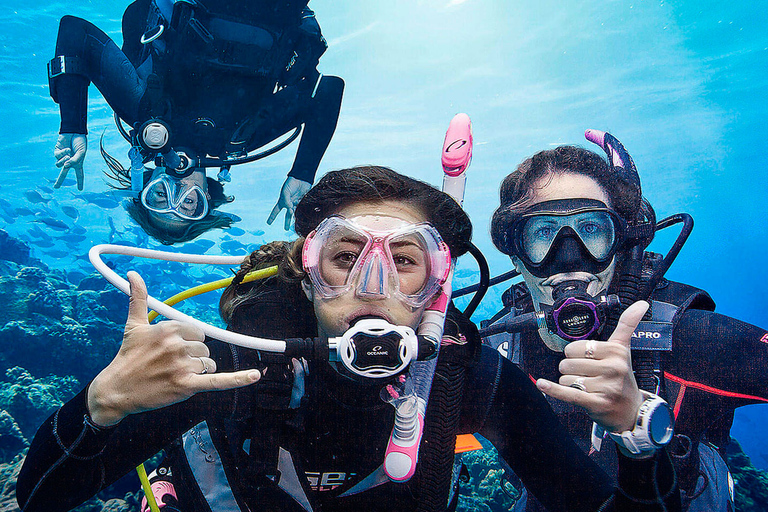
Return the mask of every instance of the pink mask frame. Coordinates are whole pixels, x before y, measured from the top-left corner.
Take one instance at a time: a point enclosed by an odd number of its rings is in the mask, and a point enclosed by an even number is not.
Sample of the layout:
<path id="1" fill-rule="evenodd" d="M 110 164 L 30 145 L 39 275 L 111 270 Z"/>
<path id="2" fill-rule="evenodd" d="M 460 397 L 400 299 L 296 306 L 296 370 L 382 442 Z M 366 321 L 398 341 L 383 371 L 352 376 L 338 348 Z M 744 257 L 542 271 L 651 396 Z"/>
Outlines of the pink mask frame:
<path id="1" fill-rule="evenodd" d="M 304 269 L 308 274 L 316 294 L 325 299 L 331 299 L 350 292 L 354 288 L 358 296 L 366 298 L 385 298 L 391 295 L 390 287 L 394 286 L 394 296 L 399 300 L 413 307 L 421 307 L 434 298 L 447 279 L 451 269 L 451 258 L 449 249 L 435 228 L 428 223 L 411 224 L 400 219 L 380 216 L 365 216 L 348 219 L 335 215 L 325 219 L 306 238 L 302 252 L 302 261 Z M 429 263 L 429 272 L 423 287 L 414 294 L 405 294 L 400 289 L 400 281 L 397 277 L 397 269 L 390 250 L 390 241 L 416 234 L 424 243 L 425 255 Z M 320 268 L 321 253 L 329 238 L 335 235 L 340 228 L 359 235 L 365 242 L 343 285 L 333 286 L 323 278 Z M 364 217 L 369 217 L 388 220 L 392 218 L 396 227 L 386 230 L 372 230 L 358 223 Z"/>

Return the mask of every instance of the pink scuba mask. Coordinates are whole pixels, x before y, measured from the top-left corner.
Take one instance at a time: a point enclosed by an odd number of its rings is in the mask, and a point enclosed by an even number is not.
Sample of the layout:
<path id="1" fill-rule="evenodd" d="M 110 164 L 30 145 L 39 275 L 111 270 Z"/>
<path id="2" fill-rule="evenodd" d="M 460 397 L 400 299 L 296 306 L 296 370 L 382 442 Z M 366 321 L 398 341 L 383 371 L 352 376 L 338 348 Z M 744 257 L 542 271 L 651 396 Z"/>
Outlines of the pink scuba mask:
<path id="1" fill-rule="evenodd" d="M 378 215 L 366 215 L 348 219 L 338 216 L 331 216 L 322 221 L 314 231 L 307 236 L 302 253 L 303 267 L 308 273 L 316 294 L 325 299 L 337 297 L 354 289 L 357 295 L 364 298 L 387 298 L 392 296 L 413 307 L 421 307 L 434 297 L 446 280 L 451 268 L 450 252 L 437 231 L 428 223 L 413 224 L 398 218 Z"/>

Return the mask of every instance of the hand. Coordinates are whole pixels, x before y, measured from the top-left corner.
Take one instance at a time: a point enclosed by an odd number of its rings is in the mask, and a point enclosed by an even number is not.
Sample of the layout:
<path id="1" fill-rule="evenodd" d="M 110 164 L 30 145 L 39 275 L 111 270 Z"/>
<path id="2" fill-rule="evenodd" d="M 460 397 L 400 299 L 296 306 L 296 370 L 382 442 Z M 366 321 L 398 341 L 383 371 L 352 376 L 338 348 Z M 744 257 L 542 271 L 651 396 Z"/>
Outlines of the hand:
<path id="1" fill-rule="evenodd" d="M 288 176 L 282 186 L 278 201 L 272 210 L 267 220 L 267 224 L 271 225 L 281 210 L 286 208 L 286 214 L 284 228 L 286 231 L 290 229 L 291 223 L 295 209 L 300 200 L 311 188 L 311 183 Z"/>
<path id="2" fill-rule="evenodd" d="M 644 300 L 631 305 L 621 316 L 615 330 L 606 342 L 591 340 L 582 340 L 570 343 L 565 348 L 566 359 L 561 361 L 559 368 L 562 375 L 558 384 L 540 378 L 536 384 L 540 390 L 550 396 L 585 408 L 592 419 L 610 432 L 621 432 L 633 429 L 639 409 L 643 402 L 643 397 L 638 388 L 632 371 L 630 345 L 631 337 L 649 306 Z M 578 378 L 587 390 L 585 391 L 569 386 Z M 587 354 L 588 348 L 592 348 L 592 354 Z"/>
<path id="3" fill-rule="evenodd" d="M 259 381 L 261 374 L 258 370 L 246 370 L 229 373 L 216 373 L 216 365 L 203 341 L 205 337 L 203 331 L 192 325 L 174 321 L 166 321 L 150 326 L 147 317 L 147 291 L 143 279 L 135 272 L 128 272 L 131 292 L 128 318 L 126 323 L 122 345 L 112 362 L 98 374 L 89 387 L 87 398 L 88 409 L 92 419 L 97 425 L 106 426 L 114 425 L 130 414 L 161 408 L 184 400 L 199 392 L 240 387 Z"/>
<path id="4" fill-rule="evenodd" d="M 84 182 L 84 175 L 83 166 L 87 148 L 87 135 L 71 133 L 63 133 L 58 136 L 54 151 L 54 156 L 56 159 L 56 167 L 62 168 L 55 183 L 53 188 L 60 188 L 70 169 L 74 169 L 76 175 L 78 190 L 83 190 Z"/>

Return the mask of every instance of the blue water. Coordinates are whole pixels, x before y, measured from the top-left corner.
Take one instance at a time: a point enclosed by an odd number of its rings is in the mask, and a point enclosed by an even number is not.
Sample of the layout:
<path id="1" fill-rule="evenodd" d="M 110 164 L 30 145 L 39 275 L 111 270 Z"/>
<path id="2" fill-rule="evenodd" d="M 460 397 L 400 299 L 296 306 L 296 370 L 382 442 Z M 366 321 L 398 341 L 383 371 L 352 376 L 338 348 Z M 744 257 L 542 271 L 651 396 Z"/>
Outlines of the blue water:
<path id="1" fill-rule="evenodd" d="M 446 125 L 456 112 L 467 112 L 473 120 L 476 146 L 465 205 L 475 224 L 477 245 L 485 252 L 494 275 L 510 268 L 507 260 L 492 247 L 487 232 L 500 181 L 520 160 L 536 151 L 564 143 L 584 144 L 584 128 L 610 130 L 624 142 L 638 165 L 645 191 L 660 217 L 686 210 L 696 219 L 695 231 L 668 276 L 709 290 L 721 312 L 765 327 L 768 229 L 763 207 L 768 193 L 768 131 L 764 120 L 768 118 L 768 1 L 741 2 L 701 1 L 682 4 L 659 1 L 622 2 L 475 0 L 391 0 L 383 3 L 354 0 L 315 0 L 311 2 L 330 47 L 321 60 L 320 71 L 345 77 L 347 88 L 336 134 L 319 172 L 364 163 L 383 164 L 438 185 L 441 180 L 439 154 Z M 30 203 L 23 192 L 46 186 L 57 176 L 51 155 L 58 127 L 58 110 L 48 95 L 44 63 L 53 55 L 58 19 L 66 13 L 88 18 L 120 42 L 120 18 L 127 2 L 3 2 L 0 11 L 0 153 L 3 163 L 0 197 L 16 207 L 42 211 L 42 203 Z M 89 113 L 90 132 L 84 197 L 71 186 L 53 193 L 58 205 L 77 207 L 87 237 L 74 248 L 33 246 L 35 255 L 58 269 L 88 268 L 77 256 L 85 254 L 91 245 L 115 239 L 140 242 L 121 208 L 105 209 L 82 199 L 108 190 L 100 175 L 105 166 L 96 149 L 102 132 L 107 149 L 126 162 L 127 146 L 114 128 L 109 107 L 92 86 Z M 265 222 L 293 158 L 296 145 L 262 162 L 235 168 L 227 191 L 238 199 L 223 209 L 240 216 L 245 234 L 234 238 L 246 245 L 290 236 L 282 230 L 282 218 L 271 228 Z M 768 415 L 768 405 L 738 411 L 733 431 L 757 466 L 768 468 L 768 443 L 761 434 Z M 40 225 L 28 223 L 6 211 L 0 218 L 3 229 L 21 237 Z M 501 289 L 491 291 L 474 318 L 480 320 L 497 310 Z M 667 235 L 651 246 L 663 252 L 670 242 Z M 203 237 L 219 244 L 225 235 L 219 231 Z M 74 222 L 51 203 L 47 205 L 70 225 Z M 473 263 L 460 262 L 469 276 Z M 472 275 L 459 280 L 460 284 L 473 281 Z"/>

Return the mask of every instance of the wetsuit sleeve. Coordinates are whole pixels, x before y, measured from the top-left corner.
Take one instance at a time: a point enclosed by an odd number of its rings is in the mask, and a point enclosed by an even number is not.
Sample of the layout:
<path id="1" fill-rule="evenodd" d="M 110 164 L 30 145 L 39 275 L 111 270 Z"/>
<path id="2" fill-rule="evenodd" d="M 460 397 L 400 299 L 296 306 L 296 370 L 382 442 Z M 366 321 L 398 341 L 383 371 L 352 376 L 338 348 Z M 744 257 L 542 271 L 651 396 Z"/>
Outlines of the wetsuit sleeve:
<path id="1" fill-rule="evenodd" d="M 674 484 L 674 473 L 668 458 L 663 453 L 642 462 L 620 457 L 619 492 L 615 488 L 609 476 L 574 443 L 541 394 L 526 375 L 509 361 L 487 347 L 483 347 L 481 361 L 472 372 L 466 393 L 470 410 L 464 412 L 471 417 L 482 415 L 479 432 L 491 442 L 533 495 L 549 510 L 596 510 L 605 505 L 608 509 L 640 511 L 649 510 L 673 510 L 679 505 L 679 494 Z M 655 498 L 659 492 L 667 496 L 667 503 L 661 504 Z M 489 382 L 490 386 L 476 385 L 482 381 Z M 464 425 L 461 431 L 467 431 L 468 425 Z"/>
<path id="2" fill-rule="evenodd" d="M 17 499 L 22 510 L 51 512 L 69 510 L 93 496 L 100 490 L 126 474 L 204 418 L 212 414 L 227 415 L 232 404 L 231 391 L 198 394 L 186 401 L 166 408 L 129 416 L 114 427 L 102 428 L 93 424 L 87 411 L 85 389 L 51 416 L 39 429 L 30 447 L 17 481 Z"/>
<path id="3" fill-rule="evenodd" d="M 318 167 L 335 131 L 340 111 L 344 87 L 344 82 L 340 77 L 332 76 L 322 76 L 314 95 L 308 103 L 304 116 L 304 129 L 301 137 L 301 141 L 292 167 L 288 175 L 312 184 Z"/>
<path id="4" fill-rule="evenodd" d="M 690 309 L 683 314 L 675 328 L 673 342 L 674 349 L 664 366 L 666 381 L 678 387 L 669 397 L 670 404 L 674 403 L 678 426 L 676 430 L 682 429 L 695 434 L 704 430 L 719 417 L 732 413 L 735 408 L 745 405 L 768 402 L 768 334 L 765 330 L 741 321 L 714 312 Z"/>

